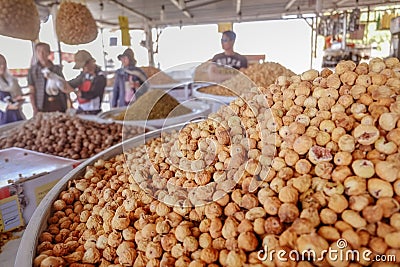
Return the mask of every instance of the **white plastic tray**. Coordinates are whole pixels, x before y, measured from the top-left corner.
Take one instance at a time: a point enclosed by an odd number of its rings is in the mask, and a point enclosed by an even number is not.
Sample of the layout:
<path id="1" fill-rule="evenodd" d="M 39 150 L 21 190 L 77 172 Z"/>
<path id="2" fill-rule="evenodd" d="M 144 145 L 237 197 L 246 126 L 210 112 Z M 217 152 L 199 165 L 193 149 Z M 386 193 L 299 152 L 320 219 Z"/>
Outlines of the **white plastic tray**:
<path id="1" fill-rule="evenodd" d="M 15 147 L 0 150 L 0 187 L 8 185 L 8 180 L 15 180 L 19 178 L 28 178 L 33 176 L 50 172 L 54 171 L 77 162 L 77 161 L 56 156 L 33 151 Z"/>
<path id="2" fill-rule="evenodd" d="M 127 107 L 114 109 L 109 111 L 100 113 L 98 116 L 102 119 L 112 121 L 114 121 L 118 123 L 122 123 L 128 125 L 135 125 L 140 124 L 138 125 L 152 126 L 158 128 L 164 127 L 187 122 L 191 121 L 195 119 L 200 119 L 205 117 L 211 112 L 210 105 L 204 102 L 190 99 L 180 104 L 182 104 L 193 111 L 190 113 L 179 116 L 166 118 L 166 119 L 147 120 L 125 121 L 113 120 L 112 116 L 125 112 L 126 108 Z"/>

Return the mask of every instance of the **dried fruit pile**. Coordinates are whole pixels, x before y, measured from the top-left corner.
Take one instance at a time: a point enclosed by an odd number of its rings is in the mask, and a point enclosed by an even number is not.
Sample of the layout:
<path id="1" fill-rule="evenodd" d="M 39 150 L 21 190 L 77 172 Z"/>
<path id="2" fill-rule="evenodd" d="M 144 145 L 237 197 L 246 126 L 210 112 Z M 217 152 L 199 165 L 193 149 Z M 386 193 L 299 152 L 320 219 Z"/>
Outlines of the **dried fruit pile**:
<path id="1" fill-rule="evenodd" d="M 129 152 L 106 161 L 100 160 L 88 167 L 84 176 L 71 182 L 53 205 L 47 228 L 40 236 L 35 266 L 65 265 L 77 262 L 101 266 L 113 264 L 128 266 L 368 266 L 388 266 L 383 262 L 372 262 L 374 255 L 394 255 L 397 261 L 390 266 L 400 265 L 400 149 L 400 64 L 398 59 L 391 58 L 386 60 L 375 59 L 358 65 L 349 61 L 339 63 L 334 72 L 325 69 L 320 73 L 314 69 L 297 76 L 277 78 L 276 83 L 267 88 L 254 88 L 200 123 L 191 123 L 179 132 L 167 134 Z M 301 253 L 312 250 L 316 256 L 310 261 L 286 262 L 278 259 L 278 254 L 261 262 L 258 252 L 266 246 L 271 250 L 288 252 L 281 257 L 287 258 L 291 249 Z M 348 257 L 334 258 L 323 252 L 329 249 L 336 250 L 340 248 L 345 252 L 356 249 L 362 256 L 357 263 Z M 339 247 L 338 239 L 345 239 L 347 247 Z"/>
<path id="2" fill-rule="evenodd" d="M 0 2 L 0 35 L 8 36 L 10 37 L 34 41 L 38 38 L 40 27 L 40 20 L 37 8 L 34 0 L 4 0 Z"/>
<path id="3" fill-rule="evenodd" d="M 96 22 L 93 17 L 90 11 L 86 5 L 76 2 L 73 0 L 66 0 L 61 2 L 59 9 L 57 13 L 56 22 L 56 29 L 57 35 L 60 41 L 66 44 L 73 45 L 84 44 L 89 43 L 96 39 L 98 34 Z"/>
<path id="4" fill-rule="evenodd" d="M 222 66 L 210 61 L 207 61 L 202 63 L 196 67 L 193 75 L 194 77 L 194 81 L 197 82 L 214 82 L 214 80 L 209 77 L 209 70 L 211 65 L 216 65 L 214 72 L 220 74 L 233 76 L 239 73 L 239 71 L 231 67 L 227 66 Z"/>
<path id="5" fill-rule="evenodd" d="M 0 149 L 11 147 L 18 147 L 63 157 L 75 159 L 86 159 L 122 141 L 123 125 L 115 123 L 105 124 L 81 119 L 77 117 L 71 116 L 61 113 L 56 112 L 54 113 L 40 113 L 20 126 L 5 132 L 0 137 Z M 143 127 L 135 126 L 127 126 L 123 129 L 126 136 L 132 137 L 143 133 Z"/>
<path id="6" fill-rule="evenodd" d="M 275 82 L 276 79 L 280 76 L 291 76 L 295 75 L 294 73 L 278 63 L 272 62 L 264 62 L 266 63 L 250 65 L 248 68 L 240 70 L 241 72 L 236 71 L 238 75 L 236 75 L 230 79 L 223 82 L 219 85 L 206 87 L 199 89 L 200 92 L 211 94 L 226 96 L 237 96 L 241 94 L 249 91 L 253 86 L 267 87 Z"/>

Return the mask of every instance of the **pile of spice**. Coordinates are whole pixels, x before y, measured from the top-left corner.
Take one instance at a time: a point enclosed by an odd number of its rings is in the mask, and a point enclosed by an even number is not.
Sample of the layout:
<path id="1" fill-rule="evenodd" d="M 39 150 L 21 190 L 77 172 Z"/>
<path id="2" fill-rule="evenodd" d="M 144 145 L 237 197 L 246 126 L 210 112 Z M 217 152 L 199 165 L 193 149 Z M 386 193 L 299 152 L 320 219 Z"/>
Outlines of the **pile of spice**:
<path id="1" fill-rule="evenodd" d="M 148 82 L 152 85 L 158 85 L 173 84 L 178 83 L 180 82 L 174 79 L 170 76 L 164 72 L 158 69 L 154 68 L 144 68 L 142 67 L 146 74 L 148 79 Z"/>
<path id="2" fill-rule="evenodd" d="M 140 67 L 145 73 L 147 77 L 148 78 L 149 78 L 158 73 L 162 70 L 159 69 L 151 66 L 142 66 L 144 67 Z"/>
<path id="3" fill-rule="evenodd" d="M 134 102 L 123 112 L 113 117 L 113 119 L 118 120 L 146 120 L 163 119 L 183 115 L 192 112 L 190 109 L 181 104 L 173 97 L 163 90 L 159 89 L 155 90 L 151 90 L 146 93 Z"/>

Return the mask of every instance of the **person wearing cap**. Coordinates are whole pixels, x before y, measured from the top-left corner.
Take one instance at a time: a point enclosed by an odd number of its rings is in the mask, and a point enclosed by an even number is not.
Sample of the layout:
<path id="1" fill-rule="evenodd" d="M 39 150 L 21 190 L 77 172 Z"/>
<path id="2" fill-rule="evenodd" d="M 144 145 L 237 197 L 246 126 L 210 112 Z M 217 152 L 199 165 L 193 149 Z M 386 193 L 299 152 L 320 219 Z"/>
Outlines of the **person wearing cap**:
<path id="1" fill-rule="evenodd" d="M 221 69 L 229 70 L 230 69 L 232 70 L 232 68 L 238 70 L 242 68 L 248 68 L 248 62 L 246 57 L 234 51 L 234 45 L 236 38 L 236 34 L 232 31 L 225 31 L 222 35 L 221 42 L 222 48 L 224 52 L 215 55 L 211 60 L 213 62 L 217 64 L 211 64 L 209 71 L 209 75 L 213 80 L 217 82 L 221 82 L 232 77 L 232 73 L 234 74 L 238 73 L 236 71 L 221 71 Z"/>
<path id="2" fill-rule="evenodd" d="M 111 104 L 112 108 L 119 107 L 123 107 L 128 105 L 137 99 L 147 91 L 146 85 L 144 84 L 147 79 L 146 74 L 140 68 L 136 67 L 136 61 L 134 57 L 134 53 L 132 49 L 128 48 L 117 58 L 122 62 L 122 67 L 116 71 Z"/>
<path id="3" fill-rule="evenodd" d="M 69 99 L 67 87 L 67 84 L 64 79 L 61 66 L 55 65 L 49 60 L 50 50 L 50 46 L 46 43 L 39 42 L 35 46 L 35 55 L 37 62 L 32 65 L 28 73 L 28 85 L 30 89 L 30 99 L 34 115 L 40 112 L 54 112 L 56 111 L 65 112 L 67 108 Z M 51 90 L 53 91 L 46 90 L 46 86 L 51 76 L 55 77 L 56 74 L 60 82 L 62 80 L 62 90 Z"/>
<path id="4" fill-rule="evenodd" d="M 82 69 L 81 73 L 75 78 L 67 82 L 70 86 L 75 89 L 78 97 L 77 99 L 79 104 L 77 112 L 79 114 L 96 114 L 101 112 L 101 105 L 106 85 L 106 78 L 100 67 L 96 65 L 96 61 L 88 51 L 84 50 L 79 50 L 74 56 L 75 62 L 74 69 Z"/>

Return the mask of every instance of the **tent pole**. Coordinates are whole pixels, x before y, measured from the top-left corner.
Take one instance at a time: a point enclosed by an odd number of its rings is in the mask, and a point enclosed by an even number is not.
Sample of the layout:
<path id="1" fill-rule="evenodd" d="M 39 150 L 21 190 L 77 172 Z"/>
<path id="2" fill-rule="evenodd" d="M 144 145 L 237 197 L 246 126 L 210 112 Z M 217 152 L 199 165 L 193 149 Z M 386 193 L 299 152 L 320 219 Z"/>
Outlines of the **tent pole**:
<path id="1" fill-rule="evenodd" d="M 62 64 L 62 57 L 61 44 L 58 37 L 56 33 L 56 23 L 57 7 L 57 3 L 53 3 L 51 7 L 51 14 L 53 23 L 54 37 L 56 41 L 57 46 L 57 50 L 58 58 L 54 54 L 54 59 L 58 61 L 56 63 L 61 66 Z"/>
<path id="2" fill-rule="evenodd" d="M 155 65 L 154 60 L 153 40 L 152 37 L 152 28 L 149 23 L 146 23 L 145 25 L 146 43 L 146 47 L 148 51 L 148 56 L 149 66 L 153 66 Z"/>

